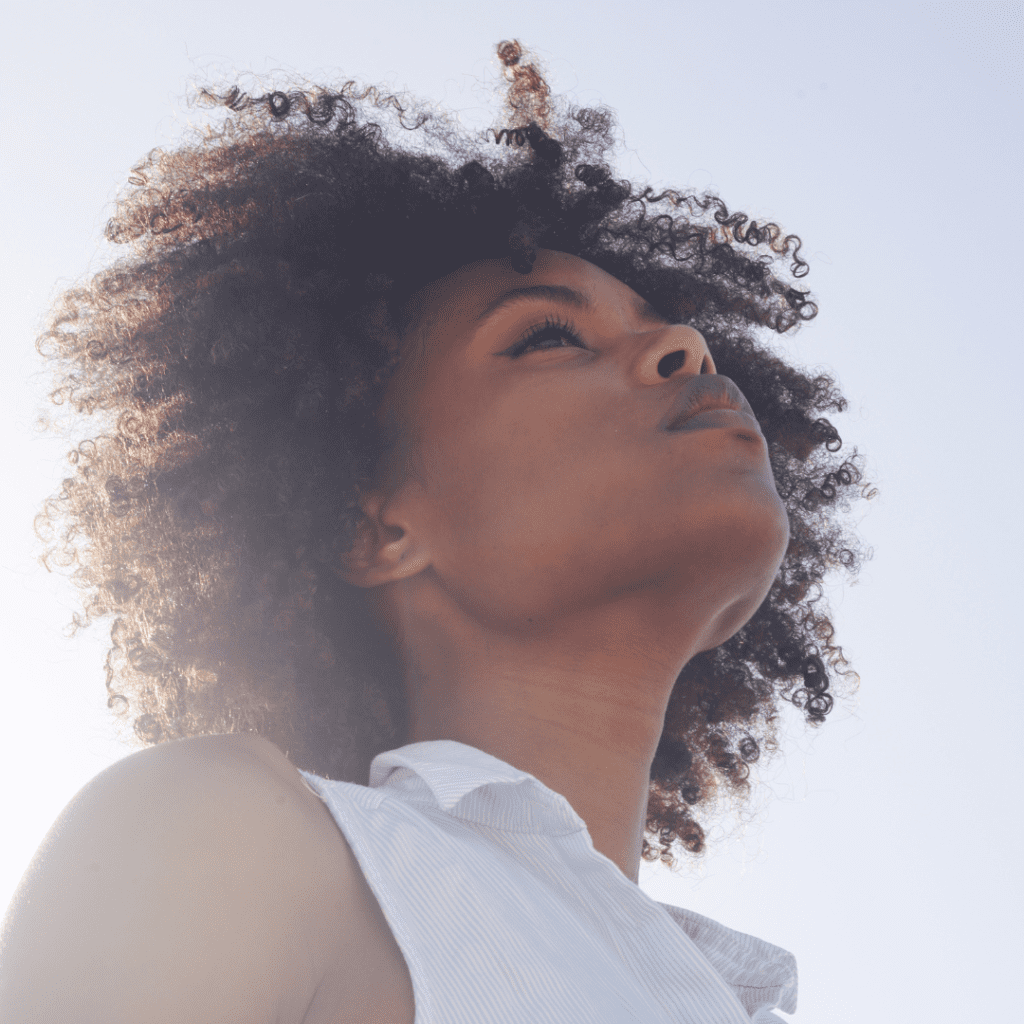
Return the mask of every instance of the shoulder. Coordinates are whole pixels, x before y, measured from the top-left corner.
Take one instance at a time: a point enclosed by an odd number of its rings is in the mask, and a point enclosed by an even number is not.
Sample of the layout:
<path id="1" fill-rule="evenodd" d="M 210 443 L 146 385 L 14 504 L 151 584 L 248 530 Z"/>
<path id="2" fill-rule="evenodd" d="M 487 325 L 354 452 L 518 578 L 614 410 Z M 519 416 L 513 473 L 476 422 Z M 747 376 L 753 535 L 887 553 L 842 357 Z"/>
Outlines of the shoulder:
<path id="1" fill-rule="evenodd" d="M 98 775 L 71 800 L 47 835 L 21 883 L 3 924 L 4 968 L 0 970 L 0 1005 L 28 1007 L 27 1020 L 50 1020 L 46 991 L 102 1007 L 107 1021 L 128 1020 L 155 999 L 162 1008 L 157 1019 L 187 1019 L 196 1013 L 227 1021 L 301 1021 L 326 978 L 341 978 L 340 1001 L 353 1000 L 351 964 L 362 954 L 360 930 L 365 917 L 365 879 L 329 813 L 281 751 L 268 741 L 253 736 L 211 736 L 166 743 L 134 753 Z M 119 963 L 116 980 L 100 967 L 107 961 Z"/>
<path id="2" fill-rule="evenodd" d="M 220 737 L 230 748 L 222 756 L 255 759 L 276 783 L 285 786 L 304 811 L 309 860 L 325 872 L 330 880 L 316 914 L 315 932 L 324 955 L 318 966 L 319 984 L 302 1024 L 331 1024 L 338 1019 L 365 1020 L 380 1024 L 411 1024 L 415 1015 L 414 994 L 409 969 L 379 904 L 341 830 L 317 794 L 277 746 L 258 736 Z"/>
<path id="3" fill-rule="evenodd" d="M 279 925 L 303 933 L 314 956 L 326 946 L 338 946 L 338 925 L 353 918 L 353 904 L 366 884 L 353 853 L 326 806 L 276 744 L 255 734 L 227 734 L 198 737 L 162 744 L 126 758 L 121 764 L 122 779 L 108 786 L 124 807 L 126 791 L 135 791 L 137 803 L 146 802 L 164 830 L 174 823 L 182 827 L 180 842 L 171 844 L 186 863 L 202 857 L 217 878 L 230 874 L 235 884 L 222 890 L 227 895 L 247 889 L 244 898 L 262 900 Z M 317 974 L 329 966 L 326 960 L 311 965 Z"/>

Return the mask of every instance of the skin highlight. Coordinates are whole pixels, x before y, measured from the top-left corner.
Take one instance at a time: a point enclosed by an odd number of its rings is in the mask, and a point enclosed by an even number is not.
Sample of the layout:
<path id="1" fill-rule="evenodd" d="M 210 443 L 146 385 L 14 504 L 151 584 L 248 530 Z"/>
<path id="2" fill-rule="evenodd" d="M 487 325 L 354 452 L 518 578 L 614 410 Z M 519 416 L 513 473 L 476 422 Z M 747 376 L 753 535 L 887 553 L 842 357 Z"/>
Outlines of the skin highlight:
<path id="1" fill-rule="evenodd" d="M 586 823 L 595 847 L 637 883 L 652 764 L 674 684 L 689 659 L 726 641 L 746 623 L 767 595 L 790 541 L 787 511 L 776 490 L 764 438 L 735 422 L 681 433 L 660 427 L 681 387 L 698 372 L 715 372 L 703 335 L 689 326 L 638 315 L 638 294 L 618 279 L 578 256 L 542 248 L 529 276 L 514 272 L 508 259 L 486 259 L 462 267 L 414 295 L 410 325 L 397 343 L 403 356 L 379 411 L 380 422 L 400 442 L 360 501 L 364 517 L 339 575 L 368 592 L 369 605 L 401 649 L 411 742 L 448 738 L 476 746 L 531 774 L 566 799 Z M 523 283 L 569 286 L 591 299 L 588 311 L 537 295 L 479 319 L 483 310 Z M 571 322 L 583 347 L 557 327 L 548 327 L 525 352 L 516 343 L 548 317 Z"/>

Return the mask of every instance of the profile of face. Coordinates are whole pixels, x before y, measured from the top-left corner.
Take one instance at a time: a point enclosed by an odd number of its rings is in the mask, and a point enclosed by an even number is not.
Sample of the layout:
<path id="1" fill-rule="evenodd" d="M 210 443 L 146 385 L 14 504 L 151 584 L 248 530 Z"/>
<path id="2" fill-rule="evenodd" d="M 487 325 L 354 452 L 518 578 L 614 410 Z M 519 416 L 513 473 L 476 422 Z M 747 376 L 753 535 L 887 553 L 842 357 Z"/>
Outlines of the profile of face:
<path id="1" fill-rule="evenodd" d="M 529 275 L 514 272 L 508 260 L 480 260 L 430 284 L 415 296 L 413 321 L 402 339 L 402 361 L 388 388 L 379 417 L 402 434 L 400 468 L 363 505 L 369 516 L 345 574 L 351 583 L 376 589 L 377 607 L 399 632 L 406 617 L 399 606 L 414 592 L 419 615 L 457 614 L 489 631 L 523 637 L 558 630 L 560 624 L 618 606 L 651 631 L 691 630 L 694 652 L 720 645 L 746 622 L 764 598 L 783 559 L 789 536 L 788 515 L 775 487 L 766 445 L 751 411 L 733 382 L 715 373 L 714 357 L 699 331 L 666 321 L 630 287 L 583 258 L 542 248 Z M 669 429 L 694 400 L 710 397 L 745 407 L 705 412 L 681 429 Z"/>

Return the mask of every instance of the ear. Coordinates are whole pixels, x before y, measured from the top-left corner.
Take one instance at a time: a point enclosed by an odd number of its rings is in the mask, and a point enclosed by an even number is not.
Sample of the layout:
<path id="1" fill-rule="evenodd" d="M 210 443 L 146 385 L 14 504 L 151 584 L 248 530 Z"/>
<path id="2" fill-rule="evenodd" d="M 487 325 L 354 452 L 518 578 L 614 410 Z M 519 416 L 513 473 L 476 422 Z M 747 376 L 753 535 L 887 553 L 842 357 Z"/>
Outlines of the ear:
<path id="1" fill-rule="evenodd" d="M 371 588 L 414 576 L 429 566 L 431 561 L 425 546 L 413 528 L 412 517 L 408 515 L 409 502 L 407 488 L 402 488 L 399 493 L 387 499 L 380 492 L 371 491 L 360 499 L 363 517 L 356 529 L 356 534 L 350 551 L 342 557 L 338 575 L 347 582 L 358 587 Z"/>

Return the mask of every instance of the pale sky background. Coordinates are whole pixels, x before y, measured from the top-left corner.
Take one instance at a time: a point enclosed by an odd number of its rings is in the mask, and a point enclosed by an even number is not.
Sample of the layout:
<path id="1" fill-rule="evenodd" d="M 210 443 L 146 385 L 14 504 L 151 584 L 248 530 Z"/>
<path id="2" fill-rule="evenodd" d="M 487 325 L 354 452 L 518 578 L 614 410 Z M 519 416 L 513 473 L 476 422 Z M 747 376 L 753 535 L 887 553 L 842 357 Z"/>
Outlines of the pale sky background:
<path id="1" fill-rule="evenodd" d="M 856 585 L 833 590 L 838 637 L 862 678 L 859 696 L 814 733 L 794 722 L 783 752 L 765 769 L 744 831 L 725 820 L 699 869 L 640 868 L 644 891 L 790 949 L 801 968 L 798 1022 L 840 1024 L 1019 1019 L 1022 838 L 1018 772 L 1022 674 L 1011 641 L 1020 631 L 1021 391 L 1024 381 L 1020 323 L 1022 4 L 733 3 L 572 4 L 526 2 L 325 4 L 47 3 L 12 7 L 4 18 L 0 393 L 3 480 L 0 621 L 6 658 L 0 734 L 0 904 L 5 907 L 29 858 L 64 805 L 86 781 L 129 750 L 113 743 L 103 687 L 104 624 L 68 641 L 62 633 L 76 603 L 70 586 L 39 568 L 31 517 L 65 472 L 66 443 L 32 431 L 46 389 L 32 343 L 51 298 L 103 258 L 101 230 L 131 165 L 154 145 L 172 145 L 191 114 L 182 101 L 190 78 L 233 83 L 236 73 L 290 71 L 324 82 L 377 83 L 455 108 L 474 129 L 498 120 L 496 43 L 515 36 L 540 56 L 553 90 L 581 104 L 605 103 L 617 112 L 625 141 L 618 172 L 654 184 L 714 188 L 729 206 L 801 235 L 820 315 L 780 346 L 799 363 L 834 370 L 851 404 L 835 421 L 844 441 L 861 449 L 881 495 L 861 508 L 860 534 L 875 552 Z"/>

